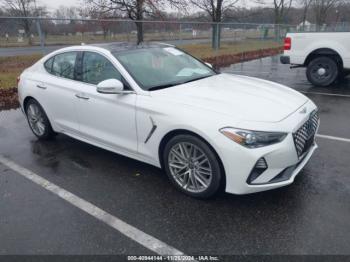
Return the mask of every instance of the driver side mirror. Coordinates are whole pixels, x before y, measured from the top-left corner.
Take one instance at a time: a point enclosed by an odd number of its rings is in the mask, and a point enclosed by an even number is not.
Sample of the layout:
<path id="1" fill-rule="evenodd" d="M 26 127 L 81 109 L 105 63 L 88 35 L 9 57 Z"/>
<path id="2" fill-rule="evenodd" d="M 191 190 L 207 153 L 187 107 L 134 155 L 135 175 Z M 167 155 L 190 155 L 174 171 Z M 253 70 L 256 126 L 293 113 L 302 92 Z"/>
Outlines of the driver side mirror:
<path id="1" fill-rule="evenodd" d="M 101 82 L 97 85 L 97 92 L 104 94 L 120 94 L 124 93 L 124 86 L 122 82 L 116 79 L 109 79 Z"/>

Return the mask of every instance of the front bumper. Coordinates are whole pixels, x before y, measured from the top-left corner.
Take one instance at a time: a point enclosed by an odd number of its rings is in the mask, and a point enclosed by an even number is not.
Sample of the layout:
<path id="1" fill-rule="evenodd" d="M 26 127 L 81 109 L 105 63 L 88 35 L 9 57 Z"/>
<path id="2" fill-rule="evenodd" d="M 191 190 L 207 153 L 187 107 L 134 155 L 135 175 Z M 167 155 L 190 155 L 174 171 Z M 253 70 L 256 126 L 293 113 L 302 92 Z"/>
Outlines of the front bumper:
<path id="1" fill-rule="evenodd" d="M 275 123 L 284 127 L 284 131 L 289 130 L 286 138 L 280 143 L 265 147 L 253 149 L 249 149 L 235 143 L 222 135 L 216 138 L 218 152 L 224 166 L 226 177 L 226 192 L 236 194 L 246 194 L 269 190 L 289 185 L 293 182 L 295 178 L 307 163 L 317 148 L 315 141 L 302 156 L 298 156 L 294 140 L 293 135 L 309 118 L 309 115 L 301 113 L 297 111 L 281 123 Z M 250 182 L 249 178 L 256 165 L 261 158 L 265 159 L 268 168 Z M 312 112 L 316 108 L 312 102 L 303 106 L 308 108 L 308 112 Z"/>
<path id="2" fill-rule="evenodd" d="M 293 183 L 295 178 L 309 161 L 314 152 L 318 147 L 316 143 L 313 144 L 313 145 L 301 160 L 294 165 L 286 168 L 281 172 L 279 173 L 269 181 L 265 183 L 260 184 L 255 181 L 254 184 L 250 184 L 249 186 L 250 188 L 266 190 L 272 189 L 280 187 L 286 186 Z M 261 190 L 255 191 L 254 189 L 254 192 L 257 192 Z"/>

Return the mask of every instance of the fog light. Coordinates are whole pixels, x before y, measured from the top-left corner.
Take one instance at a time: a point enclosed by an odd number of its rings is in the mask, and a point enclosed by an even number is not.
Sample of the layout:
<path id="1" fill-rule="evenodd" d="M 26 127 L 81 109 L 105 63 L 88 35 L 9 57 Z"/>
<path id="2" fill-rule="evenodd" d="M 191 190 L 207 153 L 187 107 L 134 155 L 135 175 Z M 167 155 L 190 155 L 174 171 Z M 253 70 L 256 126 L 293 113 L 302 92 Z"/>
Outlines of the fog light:
<path id="1" fill-rule="evenodd" d="M 264 169 L 265 171 L 268 167 L 265 159 L 264 158 L 260 158 L 257 162 L 255 166 L 255 168 L 260 169 Z"/>
<path id="2" fill-rule="evenodd" d="M 262 174 L 267 170 L 268 166 L 266 161 L 265 158 L 260 158 L 255 165 L 247 180 L 247 183 L 250 184 L 255 180 Z"/>

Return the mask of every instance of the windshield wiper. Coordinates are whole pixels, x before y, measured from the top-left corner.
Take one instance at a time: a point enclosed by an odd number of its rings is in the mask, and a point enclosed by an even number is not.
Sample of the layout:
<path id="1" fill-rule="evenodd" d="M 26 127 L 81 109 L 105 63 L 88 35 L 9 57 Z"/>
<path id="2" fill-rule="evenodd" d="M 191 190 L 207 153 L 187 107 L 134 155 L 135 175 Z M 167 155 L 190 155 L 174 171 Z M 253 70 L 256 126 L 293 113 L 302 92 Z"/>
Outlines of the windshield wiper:
<path id="1" fill-rule="evenodd" d="M 208 76 L 204 76 L 202 77 L 196 78 L 186 81 L 179 83 L 179 85 L 182 84 L 184 84 L 196 81 L 203 79 L 208 78 L 214 75 L 206 75 Z"/>
<path id="2" fill-rule="evenodd" d="M 168 84 L 161 85 L 152 87 L 147 90 L 149 91 L 153 91 L 167 88 L 175 86 L 184 84 L 192 82 L 203 79 L 213 76 L 214 75 L 207 75 L 209 76 L 205 76 L 201 77 L 188 80 L 183 82 Z"/>
<path id="3" fill-rule="evenodd" d="M 177 84 L 164 84 L 166 85 L 161 85 L 152 87 L 148 89 L 148 91 L 152 91 L 159 90 L 175 86 L 175 85 L 179 85 Z"/>

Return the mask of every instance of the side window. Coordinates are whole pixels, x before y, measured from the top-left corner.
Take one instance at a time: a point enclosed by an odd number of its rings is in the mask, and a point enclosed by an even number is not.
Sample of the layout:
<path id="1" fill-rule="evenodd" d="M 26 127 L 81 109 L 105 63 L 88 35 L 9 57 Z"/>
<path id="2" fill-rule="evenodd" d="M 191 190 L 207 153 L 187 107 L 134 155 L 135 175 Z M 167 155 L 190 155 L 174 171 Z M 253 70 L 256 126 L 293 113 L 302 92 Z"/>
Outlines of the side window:
<path id="1" fill-rule="evenodd" d="M 59 54 L 54 57 L 54 58 L 52 66 L 52 71 L 50 72 L 54 75 L 70 79 L 74 79 L 74 73 L 75 63 L 77 55 L 77 52 L 68 52 L 66 53 Z"/>
<path id="2" fill-rule="evenodd" d="M 82 81 L 88 83 L 96 85 L 101 82 L 108 79 L 117 79 L 122 81 L 122 76 L 108 59 L 101 55 L 93 52 L 84 52 L 82 66 Z"/>
<path id="3" fill-rule="evenodd" d="M 47 72 L 52 73 L 52 68 L 54 57 L 51 58 L 44 63 L 44 66 L 47 71 Z"/>

